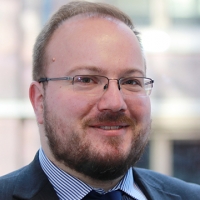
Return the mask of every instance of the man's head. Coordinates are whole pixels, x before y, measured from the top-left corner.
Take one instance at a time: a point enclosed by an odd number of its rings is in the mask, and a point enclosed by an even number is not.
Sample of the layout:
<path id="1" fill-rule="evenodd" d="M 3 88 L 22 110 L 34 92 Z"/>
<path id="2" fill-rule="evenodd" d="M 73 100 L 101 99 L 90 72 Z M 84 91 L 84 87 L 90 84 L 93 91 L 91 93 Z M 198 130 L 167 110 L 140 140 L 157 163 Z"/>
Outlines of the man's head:
<path id="1" fill-rule="evenodd" d="M 46 25 L 38 36 L 36 41 L 35 43 L 33 55 L 33 80 L 38 81 L 38 79 L 44 75 L 45 75 L 45 67 L 48 66 L 48 56 L 46 53 L 46 48 L 55 30 L 65 21 L 75 16 L 80 15 L 87 17 L 93 16 L 108 17 L 115 19 L 117 19 L 125 23 L 134 33 L 139 41 L 140 41 L 139 32 L 135 29 L 133 24 L 129 16 L 122 12 L 118 9 L 108 4 L 99 3 L 95 3 L 83 1 L 73 1 L 61 7 L 58 12 L 55 13 Z"/>
<path id="2" fill-rule="evenodd" d="M 46 29 L 51 29 L 48 24 L 39 37 L 46 34 L 45 43 L 42 39 L 42 56 L 39 60 L 37 68 L 42 70 L 34 70 L 34 79 L 45 78 L 52 78 L 69 77 L 65 80 L 55 79 L 46 83 L 34 81 L 30 88 L 30 98 L 34 108 L 39 126 L 42 146 L 48 157 L 57 165 L 66 171 L 71 172 L 74 176 L 78 173 L 95 180 L 113 180 L 123 176 L 130 167 L 134 165 L 139 158 L 148 140 L 150 127 L 150 104 L 149 97 L 145 92 L 145 86 L 139 81 L 144 79 L 135 77 L 145 77 L 145 63 L 138 38 L 137 32 L 133 31 L 133 27 L 130 20 L 124 14 L 117 10 L 105 5 L 82 2 L 75 2 L 62 7 L 60 11 L 52 17 L 50 23 L 58 19 L 59 12 L 65 16 L 62 21 L 55 25 L 54 30 L 51 34 L 47 34 Z M 109 77 L 109 83 L 101 85 L 106 79 L 101 77 Z M 38 40 L 35 48 L 35 52 L 41 52 L 38 48 Z M 103 86 L 99 90 L 95 89 L 98 85 Z M 35 60 L 35 68 L 36 66 L 36 55 Z"/>

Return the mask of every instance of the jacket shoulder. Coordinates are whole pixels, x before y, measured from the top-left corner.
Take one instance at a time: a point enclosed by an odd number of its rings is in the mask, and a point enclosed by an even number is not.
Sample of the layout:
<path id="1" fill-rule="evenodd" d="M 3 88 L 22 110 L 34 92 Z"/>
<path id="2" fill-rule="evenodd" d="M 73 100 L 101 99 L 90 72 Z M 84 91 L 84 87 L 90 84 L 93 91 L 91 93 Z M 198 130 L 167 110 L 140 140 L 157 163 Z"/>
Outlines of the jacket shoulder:
<path id="1" fill-rule="evenodd" d="M 200 196 L 200 185 L 186 182 L 177 178 L 172 177 L 161 174 L 150 170 L 138 168 L 134 168 L 133 170 L 134 176 L 142 185 L 146 185 L 148 187 L 154 188 L 161 191 L 161 190 L 166 192 L 167 193 L 171 193 L 176 194 L 182 197 L 182 199 L 200 199 L 199 194 Z"/>
<path id="2" fill-rule="evenodd" d="M 44 197 L 49 200 L 53 200 L 58 199 L 58 198 L 55 192 L 46 175 L 43 171 L 40 165 L 39 160 L 39 154 L 37 153 L 33 161 L 28 165 L 18 170 L 8 174 L 1 177 L 0 178 L 0 200 L 6 199 L 4 200 L 27 199 L 33 199 L 35 200 L 44 199 Z"/>
<path id="3" fill-rule="evenodd" d="M 19 174 L 23 173 L 24 170 L 26 170 L 26 167 L 24 167 L 20 169 L 3 176 L 0 177 L 0 199 L 4 199 L 8 200 L 13 199 L 12 196 L 13 193 L 15 188 L 16 182 L 19 176 Z"/>

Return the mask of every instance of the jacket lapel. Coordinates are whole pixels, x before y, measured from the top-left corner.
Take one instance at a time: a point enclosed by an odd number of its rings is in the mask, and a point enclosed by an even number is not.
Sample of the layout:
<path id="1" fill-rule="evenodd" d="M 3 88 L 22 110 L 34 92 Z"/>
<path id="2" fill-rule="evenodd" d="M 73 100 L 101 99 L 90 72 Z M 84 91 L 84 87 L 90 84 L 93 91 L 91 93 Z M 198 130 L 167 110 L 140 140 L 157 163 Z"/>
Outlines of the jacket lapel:
<path id="1" fill-rule="evenodd" d="M 41 168 L 39 161 L 39 157 L 38 153 L 37 153 L 32 163 L 25 167 L 20 170 L 18 175 L 17 176 L 15 189 L 13 195 L 14 198 L 26 200 L 59 200 L 59 199 L 54 190 L 47 177 Z M 162 188 L 163 184 L 162 180 L 159 180 L 154 177 L 149 176 L 147 173 L 140 169 L 133 169 L 134 179 L 136 183 L 144 193 L 148 200 L 162 199 L 163 200 L 181 200 L 181 197 L 175 194 L 169 193 L 163 190 Z"/>
<path id="2" fill-rule="evenodd" d="M 58 200 L 58 197 L 52 186 L 48 180 L 47 176 L 44 173 L 40 166 L 38 153 L 37 153 L 32 163 L 25 167 L 20 170 L 18 176 L 16 183 L 16 186 L 14 191 L 13 196 L 14 197 L 18 199 L 35 200 L 47 200 L 45 199 L 52 200 Z"/>
<path id="3" fill-rule="evenodd" d="M 29 199 L 32 200 L 48 200 L 46 199 L 51 200 L 59 200 L 59 199 L 52 187 L 50 183 L 46 185 L 39 191 L 39 193 L 35 195 L 31 198 Z"/>
<path id="4" fill-rule="evenodd" d="M 163 185 L 162 180 L 156 180 L 156 178 L 151 178 L 145 174 L 142 173 L 142 170 L 134 169 L 133 168 L 134 180 L 139 187 L 145 195 L 146 196 L 148 200 L 162 199 L 163 200 L 180 200 L 182 199 L 179 195 L 164 191 L 162 188 Z"/>

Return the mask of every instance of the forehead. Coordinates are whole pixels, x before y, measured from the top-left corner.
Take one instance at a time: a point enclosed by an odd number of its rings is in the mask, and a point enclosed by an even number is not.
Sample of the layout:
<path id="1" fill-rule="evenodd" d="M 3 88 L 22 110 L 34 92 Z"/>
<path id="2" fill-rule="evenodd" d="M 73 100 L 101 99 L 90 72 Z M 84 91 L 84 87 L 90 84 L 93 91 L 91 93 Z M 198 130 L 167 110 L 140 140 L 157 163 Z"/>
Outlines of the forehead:
<path id="1" fill-rule="evenodd" d="M 66 21 L 64 21 L 54 33 L 46 49 L 46 51 L 48 62 L 48 69 L 51 69 L 52 65 L 60 64 L 60 66 L 67 66 L 67 70 L 76 70 L 76 68 L 84 68 L 86 65 L 88 69 L 90 65 L 94 68 L 95 67 L 100 69 L 100 67 L 103 72 L 106 62 L 109 67 L 114 66 L 119 66 L 120 62 L 123 68 L 126 63 L 129 68 L 134 66 L 138 66 L 144 68 L 144 63 L 143 56 L 141 52 L 140 45 L 136 37 L 131 29 L 127 25 L 120 21 L 111 17 L 87 16 L 78 15 L 78 16 L 73 17 Z M 52 58 L 55 58 L 56 62 L 51 62 Z"/>
<path id="2" fill-rule="evenodd" d="M 131 29 L 123 22 L 111 16 L 92 14 L 81 14 L 74 16 L 67 20 L 62 22 L 59 26 L 54 32 L 52 37 L 51 38 L 50 43 L 54 42 L 59 36 L 57 35 L 68 36 L 82 36 L 97 33 L 95 34 L 99 33 L 98 37 L 102 33 L 111 35 L 115 36 L 115 31 L 120 32 L 128 33 L 132 36 L 130 37 L 136 38 L 136 37 Z M 76 35 L 73 34 L 77 33 L 76 34 Z"/>

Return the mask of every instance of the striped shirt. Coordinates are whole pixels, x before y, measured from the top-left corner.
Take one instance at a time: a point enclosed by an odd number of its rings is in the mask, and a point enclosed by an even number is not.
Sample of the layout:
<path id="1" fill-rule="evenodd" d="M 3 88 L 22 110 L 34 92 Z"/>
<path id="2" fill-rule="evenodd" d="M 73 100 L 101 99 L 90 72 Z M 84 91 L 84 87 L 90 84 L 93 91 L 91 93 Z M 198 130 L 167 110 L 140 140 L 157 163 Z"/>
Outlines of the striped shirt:
<path id="1" fill-rule="evenodd" d="M 106 193 L 103 189 L 99 188 L 93 188 L 80 180 L 74 177 L 62 170 L 56 166 L 47 158 L 42 149 L 40 149 L 39 152 L 39 158 L 40 164 L 44 172 L 47 176 L 49 180 L 57 194 L 60 200 L 80 200 L 87 195 L 90 191 L 94 190 L 99 193 L 103 194 Z M 115 187 L 108 191 L 108 192 L 116 190 L 120 190 L 124 192 L 122 200 L 147 200 L 145 196 L 134 182 L 133 176 L 132 169 L 129 169 L 127 173 L 124 177 Z"/>

